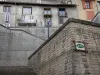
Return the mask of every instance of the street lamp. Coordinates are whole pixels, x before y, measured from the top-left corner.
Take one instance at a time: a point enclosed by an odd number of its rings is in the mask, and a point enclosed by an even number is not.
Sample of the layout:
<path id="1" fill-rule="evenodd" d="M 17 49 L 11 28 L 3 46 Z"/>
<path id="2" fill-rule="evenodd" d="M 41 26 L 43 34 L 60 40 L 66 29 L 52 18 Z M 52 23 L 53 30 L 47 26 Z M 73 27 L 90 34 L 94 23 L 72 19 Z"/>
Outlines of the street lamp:
<path id="1" fill-rule="evenodd" d="M 50 29 L 51 23 L 50 19 L 47 23 L 48 35 L 48 39 L 50 35 Z"/>

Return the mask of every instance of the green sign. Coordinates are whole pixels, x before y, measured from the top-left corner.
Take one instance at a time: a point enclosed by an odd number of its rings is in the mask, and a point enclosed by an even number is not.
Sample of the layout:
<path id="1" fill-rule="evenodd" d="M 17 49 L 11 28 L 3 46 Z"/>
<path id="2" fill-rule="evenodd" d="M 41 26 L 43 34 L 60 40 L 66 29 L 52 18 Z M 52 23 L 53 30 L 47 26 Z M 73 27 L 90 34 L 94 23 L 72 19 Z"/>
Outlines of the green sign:
<path id="1" fill-rule="evenodd" d="M 85 46 L 83 42 L 75 42 L 76 48 L 78 50 L 83 50 L 84 51 L 85 50 Z"/>
<path id="2" fill-rule="evenodd" d="M 76 46 L 79 48 L 84 48 L 84 45 L 82 44 L 77 44 Z"/>

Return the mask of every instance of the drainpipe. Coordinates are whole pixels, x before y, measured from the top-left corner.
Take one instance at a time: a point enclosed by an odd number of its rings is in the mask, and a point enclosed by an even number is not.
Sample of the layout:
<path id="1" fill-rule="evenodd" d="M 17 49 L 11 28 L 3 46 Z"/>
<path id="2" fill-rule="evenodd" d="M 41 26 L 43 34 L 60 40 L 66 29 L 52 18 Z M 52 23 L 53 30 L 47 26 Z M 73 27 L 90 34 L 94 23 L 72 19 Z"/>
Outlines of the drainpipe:
<path id="1" fill-rule="evenodd" d="M 17 19 L 17 12 L 16 1 L 15 3 L 15 28 L 17 23 L 16 21 Z"/>
<path id="2" fill-rule="evenodd" d="M 49 31 L 49 25 L 47 26 L 48 30 L 48 37 L 49 39 L 49 34 L 50 36 Z"/>

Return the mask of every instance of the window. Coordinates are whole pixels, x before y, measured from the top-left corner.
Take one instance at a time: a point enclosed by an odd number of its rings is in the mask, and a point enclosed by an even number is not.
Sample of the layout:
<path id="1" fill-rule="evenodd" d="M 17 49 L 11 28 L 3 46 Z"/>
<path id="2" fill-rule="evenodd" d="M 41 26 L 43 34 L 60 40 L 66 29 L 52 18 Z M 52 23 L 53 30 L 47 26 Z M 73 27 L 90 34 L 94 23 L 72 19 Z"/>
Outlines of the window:
<path id="1" fill-rule="evenodd" d="M 62 24 L 64 23 L 64 18 L 67 17 L 66 11 L 65 8 L 59 8 L 58 14 L 59 16 L 59 23 Z"/>
<path id="2" fill-rule="evenodd" d="M 52 18 L 51 12 L 51 8 L 44 8 L 44 16 L 45 22 L 45 26 L 49 26 L 49 28 L 52 24 L 51 16 Z"/>
<path id="3" fill-rule="evenodd" d="M 3 10 L 5 17 L 4 16 L 5 26 L 10 27 L 11 16 L 10 11 L 11 13 L 11 6 L 5 6 L 4 5 Z"/>
<path id="4" fill-rule="evenodd" d="M 10 21 L 10 14 L 6 14 L 5 12 L 5 23 L 9 23 Z"/>
<path id="5" fill-rule="evenodd" d="M 100 7 L 100 1 L 97 2 Z"/>
<path id="6" fill-rule="evenodd" d="M 11 6 L 4 6 L 3 8 L 3 12 L 10 13 L 11 11 Z"/>
<path id="7" fill-rule="evenodd" d="M 44 8 L 44 15 L 51 15 L 51 8 Z"/>
<path id="8" fill-rule="evenodd" d="M 32 7 L 23 7 L 22 15 L 23 14 L 32 14 Z"/>
<path id="9" fill-rule="evenodd" d="M 45 17 L 45 26 L 51 26 L 52 24 L 52 22 L 51 17 Z"/>
<path id="10" fill-rule="evenodd" d="M 92 0 L 82 0 L 83 8 L 86 9 L 92 9 L 93 8 L 92 4 Z"/>
<path id="11" fill-rule="evenodd" d="M 65 8 L 59 8 L 59 16 L 66 16 Z"/>
<path id="12" fill-rule="evenodd" d="M 85 1 L 85 5 L 88 10 L 90 7 L 90 1 Z"/>

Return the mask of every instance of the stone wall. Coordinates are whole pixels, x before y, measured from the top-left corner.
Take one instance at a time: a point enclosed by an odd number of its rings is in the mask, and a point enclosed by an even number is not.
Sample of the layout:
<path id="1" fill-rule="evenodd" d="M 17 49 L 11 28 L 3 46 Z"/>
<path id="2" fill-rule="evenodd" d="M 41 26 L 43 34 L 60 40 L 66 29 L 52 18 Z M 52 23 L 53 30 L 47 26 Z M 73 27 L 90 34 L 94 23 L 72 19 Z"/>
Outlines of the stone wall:
<path id="1" fill-rule="evenodd" d="M 45 41 L 40 39 L 36 37 L 35 37 L 30 34 L 20 30 L 12 30 L 8 29 L 5 27 L 1 25 L 0 26 L 0 66 L 27 66 L 28 64 L 28 56 L 32 54 L 31 53 L 35 51 L 39 46 L 42 42 L 43 42 Z"/>
<path id="2" fill-rule="evenodd" d="M 28 32 L 32 34 L 38 38 L 45 40 L 48 39 L 48 28 L 46 27 L 19 27 L 21 28 L 17 27 L 19 28 L 9 28 L 12 29 L 16 30 L 20 29 Z M 49 30 L 49 36 L 53 34 L 59 27 L 50 27 Z"/>
<path id="3" fill-rule="evenodd" d="M 39 74 L 37 75 L 52 75 L 50 74 L 55 75 L 64 75 L 62 74 L 66 73 L 66 71 L 69 73 L 67 74 L 72 74 L 72 52 L 73 50 L 71 48 L 71 34 L 72 30 L 70 29 L 70 25 L 66 28 L 65 28 L 58 34 L 44 46 L 31 58 L 29 60 L 29 64 L 30 68 L 32 65 L 33 70 L 37 73 Z M 67 71 L 65 68 L 68 68 Z"/>
<path id="4" fill-rule="evenodd" d="M 98 27 L 93 26 L 89 25 L 85 22 L 83 24 L 81 23 L 71 22 L 58 33 L 45 43 L 41 46 L 38 49 L 34 54 L 29 57 L 29 66 L 32 67 L 35 72 L 39 75 L 89 75 L 87 74 L 94 75 L 100 75 L 100 43 L 99 41 L 100 37 L 100 28 Z M 75 45 L 73 41 L 80 41 L 85 43 L 86 50 L 89 52 L 87 52 L 75 51 Z"/>
<path id="5" fill-rule="evenodd" d="M 96 27 L 90 26 L 87 25 L 87 26 L 75 23 L 72 24 L 74 24 L 73 27 L 73 34 L 72 36 L 75 41 L 81 41 L 85 43 L 86 51 L 87 49 L 88 53 L 82 52 L 74 52 L 73 54 L 74 58 L 73 58 L 74 60 L 73 61 L 74 65 L 73 63 L 74 74 L 83 75 L 83 74 L 86 75 L 90 74 L 91 75 L 100 75 L 100 27 Z"/>

